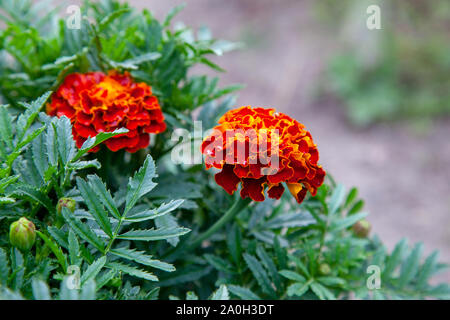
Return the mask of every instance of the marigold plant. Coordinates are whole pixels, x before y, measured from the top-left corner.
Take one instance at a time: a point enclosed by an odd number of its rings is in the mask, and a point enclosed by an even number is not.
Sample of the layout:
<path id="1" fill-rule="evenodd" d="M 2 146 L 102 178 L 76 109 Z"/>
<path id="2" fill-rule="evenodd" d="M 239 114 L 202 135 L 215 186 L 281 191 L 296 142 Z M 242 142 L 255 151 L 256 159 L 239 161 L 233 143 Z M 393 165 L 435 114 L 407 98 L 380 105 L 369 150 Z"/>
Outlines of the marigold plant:
<path id="1" fill-rule="evenodd" d="M 148 146 L 150 141 L 150 133 L 162 133 L 166 128 L 162 111 L 157 99 L 152 93 L 151 87 L 143 82 L 139 83 L 135 82 L 128 72 L 121 74 L 113 70 L 106 75 L 101 72 L 91 72 L 83 74 L 75 73 L 68 75 L 56 92 L 52 95 L 51 103 L 47 105 L 47 114 L 54 116 L 67 116 L 73 124 L 73 133 L 77 146 L 81 147 L 88 137 L 93 137 L 102 132 L 110 132 L 120 128 L 127 128 L 129 132 L 105 141 L 105 145 L 112 151 L 123 149 L 132 153 Z M 99 145 L 91 151 L 98 151 Z"/>
<path id="2" fill-rule="evenodd" d="M 243 199 L 249 197 L 255 201 L 265 201 L 264 190 L 267 184 L 269 198 L 279 199 L 284 191 L 284 182 L 297 201 L 301 204 L 308 190 L 312 195 L 316 195 L 318 187 L 322 185 L 326 173 L 318 163 L 319 155 L 317 146 L 313 141 L 311 134 L 306 130 L 304 125 L 284 114 L 276 112 L 275 109 L 253 108 L 249 106 L 244 106 L 227 112 L 219 121 L 212 134 L 203 141 L 202 151 L 206 156 L 205 160 L 207 169 L 214 167 L 222 170 L 215 175 L 215 180 L 228 194 L 233 194 L 241 182 L 242 186 L 240 194 Z"/>
<path id="3" fill-rule="evenodd" d="M 318 165 L 319 153 L 311 135 L 301 123 L 275 110 L 248 106 L 229 111 L 237 99 L 231 93 L 242 87 L 233 84 L 223 87 L 219 78 L 201 72 L 200 64 L 221 72 L 213 56 L 221 56 L 241 44 L 215 39 L 206 27 L 195 30 L 175 20 L 182 7 L 173 8 L 160 22 L 149 9 L 135 10 L 125 0 L 79 1 L 80 5 L 52 10 L 41 1 L 19 0 L 0 0 L 0 299 L 141 300 L 171 299 L 177 308 L 164 310 L 167 314 L 189 315 L 190 303 L 177 299 L 260 300 L 267 306 L 260 314 L 275 316 L 282 308 L 269 309 L 266 300 L 365 299 L 450 299 L 450 285 L 432 279 L 444 266 L 434 252 L 425 257 L 422 243 L 410 245 L 402 239 L 391 252 L 373 232 L 357 188 L 345 189 Z M 246 316 L 249 304 L 221 302 L 229 314 Z M 204 153 L 207 167 L 218 170 L 215 183 L 200 162 Z M 147 150 L 150 133 L 158 133 Z M 212 133 L 203 133 L 199 128 L 214 128 Z M 297 201 L 286 191 L 287 186 Z"/>

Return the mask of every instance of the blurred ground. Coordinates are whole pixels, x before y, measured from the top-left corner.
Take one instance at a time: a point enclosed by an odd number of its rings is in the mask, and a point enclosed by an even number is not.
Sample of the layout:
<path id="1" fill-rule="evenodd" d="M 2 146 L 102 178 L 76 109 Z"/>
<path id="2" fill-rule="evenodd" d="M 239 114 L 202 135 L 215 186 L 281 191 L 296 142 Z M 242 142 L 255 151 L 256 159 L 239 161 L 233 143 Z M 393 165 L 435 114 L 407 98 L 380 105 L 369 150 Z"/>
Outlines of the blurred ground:
<path id="1" fill-rule="evenodd" d="M 410 242 L 424 241 L 426 251 L 440 250 L 443 261 L 450 263 L 450 119 L 437 120 L 426 135 L 418 135 L 406 124 L 377 125 L 365 130 L 352 128 L 347 122 L 337 100 L 317 97 L 315 90 L 328 60 L 339 48 L 342 35 L 339 29 L 325 28 L 318 20 L 314 1 L 273 0 L 189 0 L 187 6 L 174 21 L 180 21 L 197 27 L 208 25 L 216 37 L 245 43 L 245 49 L 227 54 L 216 61 L 228 71 L 222 76 L 223 84 L 243 83 L 248 86 L 241 91 L 237 104 L 275 107 L 307 125 L 320 149 L 321 163 L 337 180 L 348 187 L 357 186 L 369 212 L 374 231 L 391 247 L 403 237 L 409 238 Z M 141 1 L 130 1 L 138 6 L 150 8 L 157 17 L 163 17 L 172 6 L 183 2 L 163 0 Z M 438 277 L 450 281 L 449 272 Z"/>
<path id="2" fill-rule="evenodd" d="M 245 43 L 245 48 L 214 60 L 228 72 L 221 76 L 221 84 L 242 83 L 248 86 L 239 94 L 238 105 L 247 105 L 275 107 L 304 123 L 311 132 L 320 150 L 321 164 L 339 182 L 349 187 L 357 186 L 369 212 L 374 232 L 380 236 L 390 248 L 404 236 L 412 242 L 424 241 L 427 254 L 438 248 L 444 262 L 450 263 L 450 119 L 436 119 L 426 134 L 417 134 L 408 123 L 398 124 L 379 124 L 366 129 L 355 129 L 346 120 L 343 108 L 336 99 L 317 96 L 317 87 L 324 85 L 322 75 L 330 57 L 336 54 L 349 35 L 358 41 L 361 36 L 350 27 L 344 28 L 334 27 L 333 15 L 328 15 L 328 20 L 318 19 L 317 5 L 314 0 L 189 0 L 187 6 L 174 20 L 196 27 L 208 26 L 216 37 Z M 159 18 L 163 18 L 172 7 L 183 2 L 178 0 L 129 0 L 132 6 L 149 9 Z M 366 36 L 360 48 L 371 54 L 370 39 L 384 30 L 376 30 Z M 439 280 L 450 280 L 450 272 L 438 276 Z M 355 13 L 366 16 L 365 7 L 360 11 Z"/>

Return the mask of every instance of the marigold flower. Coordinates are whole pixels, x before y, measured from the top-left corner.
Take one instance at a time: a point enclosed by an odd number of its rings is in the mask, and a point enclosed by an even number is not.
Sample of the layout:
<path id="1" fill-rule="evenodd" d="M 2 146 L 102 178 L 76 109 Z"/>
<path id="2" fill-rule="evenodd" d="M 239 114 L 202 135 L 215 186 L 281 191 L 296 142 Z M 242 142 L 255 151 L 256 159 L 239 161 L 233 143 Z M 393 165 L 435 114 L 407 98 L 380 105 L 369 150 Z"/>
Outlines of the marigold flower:
<path id="1" fill-rule="evenodd" d="M 51 103 L 47 104 L 47 114 L 54 116 L 65 116 L 72 120 L 73 128 L 73 135 L 77 146 L 81 147 L 88 137 L 93 137 L 102 132 L 111 132 L 120 128 L 127 128 L 130 132 L 113 137 L 103 143 L 112 151 L 124 149 L 129 152 L 134 152 L 148 146 L 150 141 L 149 133 L 162 133 L 166 128 L 164 117 L 157 99 L 152 93 L 151 87 L 144 83 L 135 83 L 128 72 L 121 74 L 115 71 L 110 71 L 107 76 L 101 72 L 91 72 L 83 74 L 75 73 L 68 75 L 62 84 L 52 96 Z M 93 153 L 99 150 L 98 146 L 92 150 Z"/>
<path id="2" fill-rule="evenodd" d="M 277 112 L 273 109 L 257 108 L 246 106 L 226 112 L 219 121 L 219 125 L 214 128 L 214 132 L 203 141 L 201 150 L 205 157 L 206 169 L 213 167 L 222 170 L 215 175 L 216 182 L 230 194 L 234 193 L 242 183 L 240 194 L 243 199 L 249 197 L 255 201 L 265 201 L 264 189 L 267 185 L 269 198 L 279 199 L 284 191 L 283 183 L 286 183 L 287 187 L 299 204 L 303 201 L 308 190 L 312 195 L 316 195 L 318 187 L 322 185 L 326 173 L 318 163 L 319 155 L 317 147 L 314 143 L 311 134 L 306 130 L 304 125 L 286 115 Z"/>

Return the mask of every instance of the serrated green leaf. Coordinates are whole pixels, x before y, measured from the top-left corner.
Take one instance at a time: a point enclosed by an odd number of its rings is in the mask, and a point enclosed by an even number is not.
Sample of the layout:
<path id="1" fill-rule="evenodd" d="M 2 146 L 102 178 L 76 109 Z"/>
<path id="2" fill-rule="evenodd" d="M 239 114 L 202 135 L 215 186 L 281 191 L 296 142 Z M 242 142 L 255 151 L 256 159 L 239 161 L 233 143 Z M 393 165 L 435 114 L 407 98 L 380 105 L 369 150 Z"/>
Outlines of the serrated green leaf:
<path id="1" fill-rule="evenodd" d="M 117 273 L 117 271 L 115 270 L 109 269 L 111 270 L 106 270 L 101 272 L 101 273 L 97 278 L 96 284 L 97 290 L 99 290 L 104 287 L 107 283 L 115 277 Z"/>
<path id="2" fill-rule="evenodd" d="M 228 290 L 226 285 L 221 285 L 218 290 L 215 291 L 210 298 L 210 300 L 228 300 L 230 299 Z"/>
<path id="3" fill-rule="evenodd" d="M 101 165 L 99 161 L 95 160 L 90 160 L 88 161 L 77 161 L 68 165 L 69 168 L 77 170 L 81 170 L 89 168 L 93 168 L 100 169 L 101 167 Z"/>
<path id="4" fill-rule="evenodd" d="M 111 262 L 107 264 L 107 267 L 111 268 L 117 271 L 126 273 L 126 274 L 147 280 L 152 281 L 158 281 L 158 278 L 154 275 L 153 274 L 143 270 L 127 265 L 115 262 Z"/>
<path id="5" fill-rule="evenodd" d="M 25 196 L 39 203 L 45 207 L 50 213 L 55 214 L 56 210 L 47 194 L 45 194 L 39 190 L 38 190 L 26 185 L 19 185 L 12 195 Z"/>
<path id="6" fill-rule="evenodd" d="M 178 222 L 177 222 L 176 218 L 171 215 L 162 215 L 164 216 L 157 217 L 155 220 L 155 224 L 158 228 L 163 229 L 174 229 L 179 228 Z M 179 243 L 179 238 L 180 237 L 176 236 L 175 237 L 171 237 L 165 240 L 174 247 Z"/>
<path id="7" fill-rule="evenodd" d="M 8 277 L 10 270 L 9 263 L 6 252 L 3 248 L 0 248 L 0 288 L 1 286 L 1 285 L 6 286 L 7 284 Z"/>
<path id="8" fill-rule="evenodd" d="M 345 194 L 345 189 L 343 185 L 337 185 L 332 194 L 331 198 L 329 202 L 329 210 L 328 214 L 331 216 L 335 214 L 340 206 L 341 206 L 344 200 Z"/>
<path id="9" fill-rule="evenodd" d="M 293 271 L 289 270 L 282 270 L 278 272 L 284 277 L 291 280 L 297 281 L 302 283 L 306 282 L 306 278 L 299 274 Z"/>
<path id="10" fill-rule="evenodd" d="M 103 31 L 109 24 L 119 17 L 125 13 L 130 11 L 130 9 L 128 8 L 121 8 L 109 14 L 102 19 L 98 25 L 98 31 L 99 33 Z"/>
<path id="11" fill-rule="evenodd" d="M 80 263 L 80 258 L 81 256 L 79 243 L 74 232 L 70 229 L 69 231 L 68 238 L 68 248 L 70 260 L 71 265 L 79 265 Z"/>
<path id="12" fill-rule="evenodd" d="M 47 154 L 49 162 L 51 166 L 56 167 L 58 163 L 58 148 L 56 134 L 56 130 L 54 124 L 56 120 L 55 118 L 51 123 L 51 125 L 47 127 L 46 142 Z"/>
<path id="13" fill-rule="evenodd" d="M 426 287 L 429 277 L 432 276 L 433 272 L 436 268 L 438 260 L 439 253 L 436 249 L 436 251 L 434 251 L 427 257 L 425 261 L 421 267 L 417 276 L 417 286 L 420 290 Z"/>
<path id="14" fill-rule="evenodd" d="M 45 178 L 45 174 L 48 169 L 49 163 L 48 164 L 48 159 L 46 151 L 46 143 L 45 136 L 44 134 L 40 134 L 32 143 L 31 148 L 32 153 L 32 157 L 34 164 L 37 169 L 43 180 L 47 180 Z"/>
<path id="15" fill-rule="evenodd" d="M 392 253 L 387 260 L 386 263 L 385 267 L 382 273 L 383 278 L 388 279 L 391 275 L 392 273 L 395 269 L 401 262 L 402 261 L 407 249 L 407 241 L 406 239 L 402 239 L 395 247 Z"/>
<path id="16" fill-rule="evenodd" d="M 274 239 L 274 247 L 275 253 L 277 257 L 277 261 L 280 268 L 283 269 L 287 268 L 287 254 L 286 250 L 282 248 L 278 237 L 277 235 Z"/>
<path id="17" fill-rule="evenodd" d="M 81 222 L 78 218 L 76 218 L 70 210 L 64 207 L 62 210 L 62 214 L 64 218 L 74 232 L 80 237 L 95 247 L 102 252 L 104 252 L 104 242 L 98 238 L 96 234 L 92 232 L 90 228 L 85 224 Z"/>
<path id="18" fill-rule="evenodd" d="M 287 227 L 291 228 L 296 227 L 301 227 L 310 225 L 316 222 L 314 218 L 310 214 L 306 212 L 301 212 L 297 213 L 289 213 L 280 215 L 268 220 L 262 224 L 261 229 L 277 229 Z"/>
<path id="19" fill-rule="evenodd" d="M 95 278 L 99 273 L 105 265 L 107 260 L 106 256 L 103 256 L 92 263 L 81 276 L 81 285 L 83 286 L 88 280 L 93 279 L 95 280 Z"/>
<path id="20" fill-rule="evenodd" d="M 0 197 L 0 204 L 10 204 L 15 203 L 16 200 L 14 198 L 6 197 Z"/>
<path id="21" fill-rule="evenodd" d="M 139 170 L 134 176 L 133 178 L 130 178 L 127 188 L 126 203 L 126 207 L 124 213 L 124 217 L 128 212 L 137 202 L 140 198 L 152 190 L 157 184 L 151 180 L 156 176 L 155 168 L 155 164 L 151 156 L 148 155 L 143 165 Z"/>
<path id="22" fill-rule="evenodd" d="M 18 292 L 16 292 L 5 287 L 0 287 L 0 300 L 24 300 L 24 297 Z"/>
<path id="23" fill-rule="evenodd" d="M 204 57 L 201 57 L 200 60 L 200 62 L 219 72 L 225 72 L 225 70 L 215 63 L 208 59 Z"/>
<path id="24" fill-rule="evenodd" d="M 296 265 L 301 271 L 303 274 L 309 278 L 310 276 L 310 274 L 307 267 L 305 265 L 299 258 L 292 255 L 288 255 L 289 260 L 293 261 Z"/>
<path id="25" fill-rule="evenodd" d="M 158 52 L 149 52 L 142 55 L 138 56 L 119 62 L 109 60 L 109 62 L 114 69 L 122 68 L 124 69 L 137 70 L 139 65 L 145 62 L 152 61 L 160 58 L 161 54 Z"/>
<path id="26" fill-rule="evenodd" d="M 413 249 L 410 254 L 402 264 L 400 276 L 398 281 L 400 286 L 403 287 L 405 286 L 415 277 L 419 270 L 420 259 L 423 251 L 423 243 L 418 243 Z"/>
<path id="27" fill-rule="evenodd" d="M 33 131 L 29 134 L 25 136 L 23 140 L 17 145 L 17 149 L 21 150 L 26 146 L 32 141 L 38 137 L 46 128 L 45 126 L 42 127 L 37 129 Z"/>
<path id="28" fill-rule="evenodd" d="M 156 197 L 167 198 L 169 194 L 171 198 L 194 199 L 202 198 L 202 193 L 200 192 L 197 184 L 192 182 L 181 180 L 178 176 L 173 176 L 167 177 L 158 179 L 158 184 L 152 192 L 151 196 Z"/>
<path id="29" fill-rule="evenodd" d="M 158 300 L 159 296 L 160 289 L 161 288 L 158 287 L 154 288 L 149 292 L 148 293 L 145 297 L 146 300 Z"/>
<path id="30" fill-rule="evenodd" d="M 329 229 L 336 232 L 347 228 L 353 225 L 358 221 L 364 218 L 369 214 L 365 212 L 361 212 L 356 214 L 355 214 L 342 218 L 335 219 L 331 224 Z"/>
<path id="31" fill-rule="evenodd" d="M 61 247 L 68 249 L 69 246 L 67 240 L 66 233 L 63 231 L 53 226 L 48 226 L 47 229 L 49 233 L 56 241 Z"/>
<path id="32" fill-rule="evenodd" d="M 3 192 L 5 188 L 11 184 L 15 183 L 19 178 L 19 176 L 17 175 L 15 176 L 11 176 L 4 178 L 0 180 L 0 192 Z"/>
<path id="33" fill-rule="evenodd" d="M 180 227 L 181 228 L 163 228 L 159 229 L 139 230 L 132 230 L 118 236 L 117 238 L 126 240 L 143 241 L 151 241 L 169 239 L 169 238 L 178 237 L 187 233 L 190 231 L 189 229 Z"/>
<path id="34" fill-rule="evenodd" d="M 262 299 L 250 290 L 250 289 L 243 287 L 235 285 L 228 285 L 228 288 L 230 292 L 236 296 L 237 296 L 243 300 L 260 300 Z"/>
<path id="35" fill-rule="evenodd" d="M 111 138 L 128 132 L 128 129 L 124 128 L 121 128 L 116 130 L 112 132 L 104 132 L 100 133 L 94 137 L 89 137 L 83 144 L 75 156 L 72 160 L 72 163 L 74 163 L 80 159 L 82 157 L 90 150 L 105 141 Z"/>
<path id="36" fill-rule="evenodd" d="M 88 175 L 88 181 L 90 188 L 97 196 L 100 201 L 108 210 L 115 218 L 120 219 L 121 216 L 117 207 L 109 191 L 99 177 L 95 175 Z"/>
<path id="37" fill-rule="evenodd" d="M 246 263 L 252 273 L 253 273 L 254 277 L 264 292 L 272 296 L 276 296 L 276 292 L 272 286 L 271 282 L 267 273 L 264 269 L 261 263 L 253 256 L 249 254 L 245 253 L 244 252 L 243 256 Z"/>
<path id="38" fill-rule="evenodd" d="M 335 300 L 336 298 L 332 292 L 322 285 L 316 282 L 312 282 L 310 285 L 311 290 L 316 294 L 319 299 L 324 300 Z"/>
<path id="39" fill-rule="evenodd" d="M 77 186 L 83 198 L 83 199 L 89 210 L 89 213 L 93 216 L 100 227 L 109 237 L 112 237 L 112 228 L 106 211 L 102 204 L 103 201 L 107 201 L 101 196 L 96 192 L 99 192 L 99 187 L 101 190 L 101 186 L 95 185 L 96 189 L 92 189 L 92 183 L 89 184 L 81 178 L 77 177 Z M 97 180 L 91 176 L 93 180 L 89 180 L 90 182 L 101 180 L 99 179 Z M 106 193 L 102 195 L 106 197 Z M 103 187 L 103 185 L 100 181 L 100 183 Z"/>
<path id="40" fill-rule="evenodd" d="M 218 270 L 223 272 L 233 274 L 237 272 L 234 268 L 234 266 L 227 261 L 218 256 L 210 254 L 205 254 L 204 257 L 208 262 L 209 263 Z"/>
<path id="41" fill-rule="evenodd" d="M 14 165 L 14 172 L 21 176 L 20 180 L 28 186 L 38 190 L 42 189 L 44 182 L 38 170 L 35 165 L 30 152 L 27 152 L 23 158 Z"/>
<path id="42" fill-rule="evenodd" d="M 281 289 L 282 286 L 280 277 L 279 276 L 278 271 L 275 264 L 271 258 L 269 256 L 266 251 L 262 246 L 258 246 L 256 252 L 258 257 L 267 271 L 268 271 L 269 275 L 273 282 L 276 288 Z"/>
<path id="43" fill-rule="evenodd" d="M 173 200 L 168 203 L 163 203 L 160 207 L 153 209 L 141 211 L 135 213 L 131 213 L 131 210 L 130 212 L 125 219 L 126 221 L 133 222 L 140 222 L 152 219 L 155 219 L 164 215 L 178 208 L 184 201 L 185 200 Z"/>
<path id="44" fill-rule="evenodd" d="M 168 27 L 170 24 L 172 19 L 181 11 L 185 8 L 186 4 L 181 4 L 171 9 L 165 19 L 162 25 L 165 27 Z"/>
<path id="45" fill-rule="evenodd" d="M 317 281 L 326 286 L 342 286 L 346 283 L 344 279 L 338 277 L 324 276 L 322 277 L 320 277 L 316 278 Z"/>
<path id="46" fill-rule="evenodd" d="M 75 143 L 72 134 L 72 128 L 71 121 L 65 116 L 61 116 L 56 123 L 56 135 L 58 148 L 58 152 L 63 165 L 65 165 L 70 162 L 73 158 L 75 154 Z"/>
<path id="47" fill-rule="evenodd" d="M 4 141 L 6 145 L 10 147 L 12 150 L 13 146 L 13 132 L 12 125 L 13 119 L 7 109 L 7 106 L 1 105 L 0 106 L 0 141 Z"/>
<path id="48" fill-rule="evenodd" d="M 120 248 L 112 249 L 110 252 L 115 255 L 125 259 L 131 260 L 144 265 L 163 270 L 169 272 L 175 271 L 175 267 L 171 264 L 166 263 L 158 260 L 151 259 L 151 256 L 145 254 L 145 252 L 137 251 L 134 249 Z"/>
<path id="49" fill-rule="evenodd" d="M 347 207 L 357 198 L 358 194 L 358 189 L 354 187 L 353 187 L 348 194 L 345 202 L 344 207 Z"/>
<path id="50" fill-rule="evenodd" d="M 16 129 L 16 135 L 19 142 L 22 142 L 23 137 L 24 137 L 26 132 L 34 121 L 40 110 L 49 97 L 52 92 L 48 91 L 38 98 L 29 104 L 27 103 L 20 103 L 26 108 L 25 112 L 20 115 L 17 120 Z"/>
<path id="51" fill-rule="evenodd" d="M 188 267 L 183 268 L 183 270 L 175 272 L 167 276 L 160 280 L 161 281 L 157 284 L 161 287 L 173 286 L 178 285 L 183 283 L 192 282 L 196 281 L 209 274 L 213 268 L 209 266 L 205 267 L 206 266 L 196 267 Z"/>
<path id="52" fill-rule="evenodd" d="M 179 199 L 177 200 L 172 200 L 168 203 L 164 203 L 159 206 L 156 210 L 156 214 L 157 216 L 161 216 L 173 211 L 183 204 L 184 200 L 183 199 Z"/>
<path id="53" fill-rule="evenodd" d="M 359 200 L 351 207 L 353 208 L 349 209 L 348 214 L 349 215 L 359 212 L 364 206 L 364 202 L 363 200 Z"/>
<path id="54" fill-rule="evenodd" d="M 306 283 L 301 282 L 303 283 L 294 283 L 288 286 L 287 291 L 288 296 L 296 296 L 300 297 L 308 291 L 310 284 L 309 282 L 304 282 Z"/>
<path id="55" fill-rule="evenodd" d="M 11 266 L 12 272 L 15 276 L 13 278 L 12 283 L 10 287 L 14 290 L 18 290 L 23 287 L 25 273 L 24 260 L 22 253 L 16 248 L 13 248 L 15 249 L 11 251 Z"/>
<path id="56" fill-rule="evenodd" d="M 433 287 L 433 288 L 426 293 L 431 296 L 439 299 L 443 299 L 447 300 L 450 299 L 450 285 L 446 283 L 443 283 Z"/>

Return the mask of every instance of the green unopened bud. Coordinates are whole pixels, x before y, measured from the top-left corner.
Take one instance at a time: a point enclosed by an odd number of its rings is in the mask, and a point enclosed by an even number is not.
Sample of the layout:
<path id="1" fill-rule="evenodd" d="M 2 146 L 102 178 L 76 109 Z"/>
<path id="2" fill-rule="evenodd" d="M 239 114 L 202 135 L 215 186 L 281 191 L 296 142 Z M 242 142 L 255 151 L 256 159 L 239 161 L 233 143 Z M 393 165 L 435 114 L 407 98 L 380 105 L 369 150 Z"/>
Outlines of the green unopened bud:
<path id="1" fill-rule="evenodd" d="M 321 275 L 329 275 L 331 273 L 331 269 L 329 265 L 326 263 L 321 263 L 319 267 L 319 271 Z"/>
<path id="2" fill-rule="evenodd" d="M 371 228 L 371 225 L 367 220 L 363 219 L 354 224 L 353 226 L 353 230 L 355 235 L 360 238 L 364 238 L 367 237 L 370 232 Z"/>
<path id="3" fill-rule="evenodd" d="M 10 241 L 11 245 L 17 248 L 22 251 L 27 251 L 31 249 L 35 242 L 36 236 L 35 225 L 30 221 L 23 217 L 17 221 L 11 224 L 10 229 Z"/>
<path id="4" fill-rule="evenodd" d="M 74 199 L 70 198 L 60 198 L 56 207 L 58 214 L 61 214 L 62 208 L 64 207 L 68 208 L 71 212 L 74 212 L 76 207 L 76 202 Z"/>

